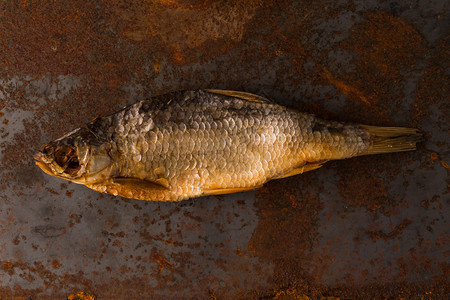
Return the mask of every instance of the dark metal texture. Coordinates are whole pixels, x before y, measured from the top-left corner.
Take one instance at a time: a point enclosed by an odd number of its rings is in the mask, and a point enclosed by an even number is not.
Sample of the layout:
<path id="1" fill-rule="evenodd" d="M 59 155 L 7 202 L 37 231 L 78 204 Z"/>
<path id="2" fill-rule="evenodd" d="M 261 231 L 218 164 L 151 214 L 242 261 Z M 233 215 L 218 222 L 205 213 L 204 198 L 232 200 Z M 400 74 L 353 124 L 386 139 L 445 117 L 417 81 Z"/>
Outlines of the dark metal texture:
<path id="1" fill-rule="evenodd" d="M 450 17 L 448 1 L 237 1 L 182 0 L 38 1 L 22 0 L 0 2 L 0 299 L 19 297 L 23 299 L 62 299 L 80 290 L 93 294 L 99 299 L 234 298 L 308 297 L 373 298 L 393 297 L 443 299 L 449 294 L 449 139 L 449 31 Z M 145 202 L 104 195 L 44 174 L 34 165 L 33 154 L 42 144 L 101 115 L 112 113 L 125 105 L 150 96 L 177 89 L 222 88 L 246 91 L 266 96 L 274 102 L 331 119 L 375 125 L 417 127 L 425 133 L 426 141 L 414 152 L 364 157 L 328 163 L 321 169 L 302 175 L 271 182 L 258 191 L 172 203 Z"/>

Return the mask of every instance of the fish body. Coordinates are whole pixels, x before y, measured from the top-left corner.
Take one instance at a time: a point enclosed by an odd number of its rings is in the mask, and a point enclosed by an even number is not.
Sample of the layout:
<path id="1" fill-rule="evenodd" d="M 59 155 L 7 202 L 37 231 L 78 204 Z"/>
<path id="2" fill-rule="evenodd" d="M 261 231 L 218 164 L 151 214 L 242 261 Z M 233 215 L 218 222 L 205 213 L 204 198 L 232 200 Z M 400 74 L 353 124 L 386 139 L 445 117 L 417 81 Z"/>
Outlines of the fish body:
<path id="1" fill-rule="evenodd" d="M 142 200 L 175 201 L 206 195 L 215 195 L 256 189 L 269 180 L 291 176 L 318 168 L 326 161 L 370 154 L 413 150 L 421 137 L 416 129 L 391 127 L 378 127 L 329 121 L 272 103 L 262 97 L 242 92 L 215 90 L 200 90 L 175 92 L 140 101 L 112 115 L 98 118 L 85 126 L 75 130 L 61 138 L 46 145 L 35 156 L 38 166 L 48 174 L 82 184 L 96 191 Z"/>

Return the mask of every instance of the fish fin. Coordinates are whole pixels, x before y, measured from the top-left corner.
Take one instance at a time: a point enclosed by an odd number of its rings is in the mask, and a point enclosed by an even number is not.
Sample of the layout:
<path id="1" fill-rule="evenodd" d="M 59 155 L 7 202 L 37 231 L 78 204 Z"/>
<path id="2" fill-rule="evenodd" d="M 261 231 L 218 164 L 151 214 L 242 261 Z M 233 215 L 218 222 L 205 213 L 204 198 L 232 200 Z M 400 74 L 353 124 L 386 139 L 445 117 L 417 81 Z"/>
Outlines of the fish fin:
<path id="1" fill-rule="evenodd" d="M 162 178 L 155 180 L 157 181 L 152 181 L 136 178 L 121 177 L 117 177 L 112 180 L 114 184 L 121 185 L 127 188 L 134 189 L 164 189 L 168 190 L 169 188 L 169 184 L 167 180 L 167 179 Z"/>
<path id="2" fill-rule="evenodd" d="M 242 99 L 243 100 L 260 103 L 270 103 L 270 102 L 267 98 L 253 94 L 245 92 L 235 91 L 230 90 L 210 89 L 205 89 L 204 91 L 217 94 L 229 96 Z"/>
<path id="3" fill-rule="evenodd" d="M 370 135 L 370 146 L 364 151 L 357 154 L 358 156 L 385 153 L 400 152 L 414 150 L 416 149 L 416 143 L 423 141 L 422 133 L 418 130 L 413 128 L 395 127 L 381 127 L 365 125 L 358 125 L 363 129 L 367 131 Z"/>
<path id="4" fill-rule="evenodd" d="M 103 193 L 107 193 L 127 198 L 131 198 L 140 200 L 157 201 L 175 201 L 174 196 L 171 190 L 160 184 L 152 181 L 149 181 L 136 178 L 113 178 L 97 184 L 85 185 L 88 187 L 96 191 Z"/>
<path id="5" fill-rule="evenodd" d="M 320 161 L 322 162 L 312 163 L 308 163 L 297 168 L 295 168 L 291 170 L 276 177 L 272 178 L 273 179 L 280 179 L 288 177 L 293 176 L 300 174 L 317 169 L 321 167 L 326 161 Z"/>
<path id="6" fill-rule="evenodd" d="M 248 191 L 260 188 L 263 185 L 258 185 L 260 186 L 247 187 L 227 188 L 219 188 L 203 189 L 203 194 L 204 196 L 209 195 L 218 195 L 234 193 Z"/>

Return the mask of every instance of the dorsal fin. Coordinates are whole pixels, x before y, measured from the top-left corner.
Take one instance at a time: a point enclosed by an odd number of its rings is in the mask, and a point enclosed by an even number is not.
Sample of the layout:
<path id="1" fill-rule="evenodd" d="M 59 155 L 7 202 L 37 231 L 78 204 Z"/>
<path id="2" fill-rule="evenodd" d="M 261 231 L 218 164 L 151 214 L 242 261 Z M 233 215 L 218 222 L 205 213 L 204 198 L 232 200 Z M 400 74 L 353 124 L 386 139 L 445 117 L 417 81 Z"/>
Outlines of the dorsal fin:
<path id="1" fill-rule="evenodd" d="M 205 89 L 204 91 L 217 94 L 229 96 L 242 99 L 243 100 L 260 103 L 270 103 L 270 102 L 267 98 L 253 94 L 245 92 L 235 91 L 230 90 L 210 89 Z"/>

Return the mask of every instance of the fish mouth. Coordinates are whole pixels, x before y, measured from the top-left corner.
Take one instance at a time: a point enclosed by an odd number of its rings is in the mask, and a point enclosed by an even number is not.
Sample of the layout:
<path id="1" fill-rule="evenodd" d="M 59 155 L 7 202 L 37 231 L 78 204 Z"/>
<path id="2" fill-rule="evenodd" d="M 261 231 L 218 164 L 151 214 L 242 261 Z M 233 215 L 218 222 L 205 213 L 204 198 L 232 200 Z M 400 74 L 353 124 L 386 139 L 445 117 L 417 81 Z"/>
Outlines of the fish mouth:
<path id="1" fill-rule="evenodd" d="M 33 156 L 37 163 L 38 162 L 43 162 L 43 153 L 39 152 L 38 152 L 33 155 L 35 156 Z"/>
<path id="2" fill-rule="evenodd" d="M 41 170 L 50 175 L 54 176 L 56 175 L 55 173 L 50 166 L 49 163 L 45 162 L 46 158 L 46 156 L 41 152 L 36 152 L 38 153 L 34 154 L 35 163 Z"/>

